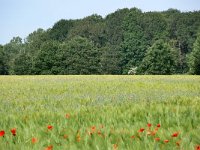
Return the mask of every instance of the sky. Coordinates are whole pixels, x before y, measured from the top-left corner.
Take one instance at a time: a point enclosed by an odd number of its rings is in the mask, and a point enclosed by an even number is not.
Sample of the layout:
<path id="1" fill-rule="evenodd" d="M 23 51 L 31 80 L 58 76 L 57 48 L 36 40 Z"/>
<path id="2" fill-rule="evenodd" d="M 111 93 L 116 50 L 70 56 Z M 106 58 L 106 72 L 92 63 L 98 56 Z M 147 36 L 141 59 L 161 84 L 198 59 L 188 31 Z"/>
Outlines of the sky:
<path id="1" fill-rule="evenodd" d="M 115 11 L 118 9 L 127 8 L 137 7 L 143 11 L 161 11 L 166 10 L 170 8 L 174 8 L 183 11 L 189 11 L 200 10 L 200 0 L 0 0 L 0 44 L 5 44 L 9 42 L 14 37 L 19 36 L 23 39 L 27 37 L 31 33 L 39 28 L 47 29 L 52 27 L 55 23 L 61 19 L 76 19 L 83 18 L 90 15 L 95 14 L 101 15 L 101 16 L 105 17 L 106 15 Z"/>

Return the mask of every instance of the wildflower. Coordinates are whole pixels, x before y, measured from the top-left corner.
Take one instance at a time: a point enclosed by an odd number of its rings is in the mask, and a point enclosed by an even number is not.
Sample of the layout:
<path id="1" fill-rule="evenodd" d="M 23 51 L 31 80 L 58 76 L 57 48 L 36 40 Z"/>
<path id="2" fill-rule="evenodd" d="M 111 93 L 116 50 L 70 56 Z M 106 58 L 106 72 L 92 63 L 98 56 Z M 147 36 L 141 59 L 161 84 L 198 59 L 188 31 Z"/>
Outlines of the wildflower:
<path id="1" fill-rule="evenodd" d="M 177 132 L 176 132 L 172 134 L 172 137 L 176 137 L 180 134 Z"/>
<path id="2" fill-rule="evenodd" d="M 164 143 L 168 143 L 170 141 L 168 140 L 164 140 Z"/>
<path id="3" fill-rule="evenodd" d="M 200 145 L 197 145 L 195 148 L 195 150 L 200 150 Z"/>
<path id="4" fill-rule="evenodd" d="M 16 136 L 16 128 L 14 128 L 10 130 L 13 136 Z"/>
<path id="5" fill-rule="evenodd" d="M 152 124 L 148 123 L 147 126 L 150 128 Z"/>
<path id="6" fill-rule="evenodd" d="M 92 126 L 91 129 L 92 132 L 95 132 L 96 128 L 95 126 Z"/>
<path id="7" fill-rule="evenodd" d="M 160 128 L 162 126 L 159 124 L 157 124 L 157 127 Z"/>
<path id="8" fill-rule="evenodd" d="M 50 130 L 54 129 L 53 128 L 53 126 L 49 125 L 46 127 Z"/>
<path id="9" fill-rule="evenodd" d="M 131 138 L 134 139 L 135 137 L 136 136 L 132 135 Z"/>
<path id="10" fill-rule="evenodd" d="M 156 139 L 155 137 L 155 141 L 160 141 L 160 138 L 157 137 Z"/>
<path id="11" fill-rule="evenodd" d="M 0 136 L 4 136 L 5 135 L 5 131 L 3 130 L 1 131 L 0 132 Z"/>
<path id="12" fill-rule="evenodd" d="M 140 132 L 142 132 L 146 129 L 142 128 L 141 128 L 137 131 Z"/>
<path id="13" fill-rule="evenodd" d="M 37 142 L 38 141 L 37 138 L 32 138 L 32 142 L 33 144 Z"/>
<path id="14" fill-rule="evenodd" d="M 45 150 L 53 150 L 53 145 L 51 145 L 47 147 L 46 146 Z"/>
<path id="15" fill-rule="evenodd" d="M 70 114 L 68 112 L 66 115 L 67 120 L 68 119 L 70 118 Z"/>

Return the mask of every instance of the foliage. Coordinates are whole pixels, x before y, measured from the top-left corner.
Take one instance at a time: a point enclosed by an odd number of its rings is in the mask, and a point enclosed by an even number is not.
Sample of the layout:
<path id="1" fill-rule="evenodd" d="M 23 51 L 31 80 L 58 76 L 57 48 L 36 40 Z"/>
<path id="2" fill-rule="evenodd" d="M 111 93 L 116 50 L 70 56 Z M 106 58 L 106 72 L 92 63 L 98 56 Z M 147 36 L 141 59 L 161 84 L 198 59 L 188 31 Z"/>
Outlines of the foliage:
<path id="1" fill-rule="evenodd" d="M 69 32 L 68 39 L 71 39 L 77 36 L 80 36 L 88 39 L 94 42 L 95 46 L 100 47 L 104 45 L 105 45 L 104 33 L 105 27 L 104 22 L 102 17 L 98 15 L 92 15 L 87 17 L 86 17 L 81 20 L 77 20 L 74 24 L 74 28 L 72 28 Z"/>
<path id="2" fill-rule="evenodd" d="M 6 61 L 5 55 L 3 50 L 3 46 L 1 44 L 0 46 L 0 74 L 3 75 L 7 74 L 7 70 Z"/>
<path id="3" fill-rule="evenodd" d="M 200 75 L 200 31 L 198 35 L 198 36 L 194 44 L 194 46 L 193 50 L 190 55 L 189 61 L 190 69 L 190 73 Z"/>
<path id="4" fill-rule="evenodd" d="M 99 52 L 97 47 L 95 47 L 94 43 L 86 38 L 85 38 L 78 36 L 73 38 L 65 43 L 63 43 L 60 47 L 62 63 L 61 66 L 63 66 L 63 70 L 62 73 L 65 74 L 99 74 Z"/>
<path id="5" fill-rule="evenodd" d="M 32 74 L 33 64 L 31 60 L 32 58 L 30 55 L 25 52 L 21 52 L 23 53 L 17 54 L 19 55 L 15 58 L 14 63 L 13 69 L 16 75 L 21 75 Z"/>
<path id="6" fill-rule="evenodd" d="M 120 48 L 118 48 L 114 46 L 108 45 L 100 49 L 101 55 L 100 61 L 101 69 L 101 74 L 121 74 L 122 70 L 122 61 L 121 59 L 122 55 L 119 49 Z"/>
<path id="7" fill-rule="evenodd" d="M 41 45 L 40 52 L 39 50 L 37 57 L 36 55 L 34 69 L 35 74 L 57 74 L 61 71 L 60 70 L 59 66 L 57 66 L 57 62 L 59 62 L 59 57 L 57 55 L 57 51 L 59 48 L 59 43 L 56 41 L 47 41 Z"/>
<path id="8" fill-rule="evenodd" d="M 86 17 L 82 19 L 68 20 L 62 19 L 55 23 L 52 28 L 45 30 L 40 28 L 34 31 L 27 36 L 24 41 L 19 37 L 14 37 L 8 44 L 3 45 L 1 65 L 5 68 L 6 71 L 0 72 L 0 74 L 128 74 L 129 68 L 139 67 L 144 60 L 146 54 L 149 48 L 158 40 L 164 40 L 171 46 L 173 55 L 175 62 L 174 70 L 165 72 L 164 74 L 168 73 L 173 74 L 184 74 L 188 72 L 192 61 L 187 61 L 187 57 L 194 50 L 193 47 L 194 43 L 197 38 L 197 34 L 200 23 L 200 11 L 188 12 L 181 12 L 175 9 L 171 9 L 161 12 L 143 12 L 139 9 L 135 8 L 126 8 L 117 10 L 113 13 L 109 14 L 104 18 L 102 16 L 95 14 Z M 82 47 L 79 40 L 74 40 L 78 37 L 85 39 Z M 71 43 L 76 43 L 79 45 L 70 48 L 70 45 L 74 45 Z M 77 58 L 70 58 L 69 54 Z M 145 72 L 140 72 L 141 74 L 145 74 Z M 91 58 L 88 63 L 88 58 Z M 82 56 L 79 54 L 80 50 Z"/>
<path id="9" fill-rule="evenodd" d="M 105 20 L 106 28 L 105 26 L 105 31 L 107 42 L 113 46 L 115 46 L 113 45 L 119 46 L 120 44 L 123 40 L 123 23 L 125 18 L 129 13 L 129 9 L 125 8 L 126 9 L 120 9 L 115 12 L 110 14 L 106 16 Z"/>
<path id="10" fill-rule="evenodd" d="M 54 24 L 54 26 L 52 28 L 51 30 L 50 28 L 49 35 L 52 40 L 64 41 L 67 38 L 68 34 L 68 33 L 70 30 L 74 25 L 74 22 L 76 21 L 71 20 L 67 20 L 61 19 L 61 20 Z"/>
<path id="11" fill-rule="evenodd" d="M 48 33 L 44 30 L 40 28 L 38 29 L 37 30 L 33 32 L 28 35 L 25 41 L 26 50 L 33 55 L 37 55 L 36 54 L 39 50 L 42 44 L 47 41 L 50 40 L 48 36 Z"/>
<path id="12" fill-rule="evenodd" d="M 168 74 L 172 74 L 174 70 L 175 64 L 175 60 L 172 54 L 172 48 L 166 43 L 162 40 L 158 40 L 148 49 L 145 57 L 141 63 L 138 69 L 139 74 L 140 73 L 147 74 L 157 74 L 161 75 Z"/>
<path id="13" fill-rule="evenodd" d="M 12 37 L 14 38 L 10 41 L 11 42 L 3 46 L 5 57 L 5 64 L 8 68 L 8 74 L 15 74 L 14 69 L 14 61 L 17 56 L 20 52 L 24 50 L 24 44 L 23 46 L 22 39 L 19 37 Z"/>

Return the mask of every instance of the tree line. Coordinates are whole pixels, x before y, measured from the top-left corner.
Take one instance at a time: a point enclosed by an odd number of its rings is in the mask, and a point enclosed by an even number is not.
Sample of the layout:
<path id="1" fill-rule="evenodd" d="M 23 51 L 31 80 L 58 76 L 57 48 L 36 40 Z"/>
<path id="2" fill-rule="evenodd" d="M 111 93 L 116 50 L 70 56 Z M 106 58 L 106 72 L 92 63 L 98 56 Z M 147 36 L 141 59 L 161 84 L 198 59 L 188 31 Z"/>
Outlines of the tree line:
<path id="1" fill-rule="evenodd" d="M 5 75 L 9 74 L 24 75 L 28 74 L 32 75 L 55 74 L 116 74 L 184 74 L 188 73 L 195 74 L 200 74 L 200 11 L 186 12 L 181 12 L 175 9 L 170 9 L 166 11 L 158 12 L 143 12 L 136 8 L 126 9 L 120 9 L 115 12 L 108 15 L 104 18 L 95 14 L 82 19 L 72 20 L 61 20 L 55 23 L 52 28 L 46 30 L 38 29 L 30 34 L 23 40 L 19 37 L 15 37 L 8 43 L 4 45 L 0 45 L 0 74 Z"/>

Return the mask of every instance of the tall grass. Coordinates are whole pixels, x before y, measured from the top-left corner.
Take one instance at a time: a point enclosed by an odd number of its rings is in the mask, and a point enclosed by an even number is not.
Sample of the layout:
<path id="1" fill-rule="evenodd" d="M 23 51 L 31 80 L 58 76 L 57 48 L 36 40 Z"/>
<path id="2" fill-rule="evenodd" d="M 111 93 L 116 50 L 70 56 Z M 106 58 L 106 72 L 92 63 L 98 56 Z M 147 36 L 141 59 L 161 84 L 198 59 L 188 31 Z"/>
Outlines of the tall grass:
<path id="1" fill-rule="evenodd" d="M 163 149 L 169 150 L 178 149 L 191 150 L 200 144 L 200 76 L 0 76 L 0 131 L 5 131 L 5 135 L 0 137 L 0 149 L 5 150 L 26 150 L 33 149 L 37 150 L 44 149 L 52 145 L 54 149 L 58 150 L 71 149 L 95 149 L 99 150 L 126 149 L 146 150 Z M 16 127 L 16 136 L 13 136 L 10 130 Z M 172 134 L 178 132 L 178 137 L 172 137 Z M 48 125 L 54 126 L 52 130 L 48 129 Z M 152 127 L 147 127 L 148 122 L 152 124 Z M 142 132 L 137 132 L 142 128 L 146 129 Z M 148 135 L 154 131 L 158 131 L 153 135 Z M 162 126 L 157 130 L 157 124 Z M 160 138 L 160 141 L 156 141 L 155 138 Z M 170 140 L 166 144 L 164 140 Z M 34 143 L 33 138 L 37 139 Z"/>

